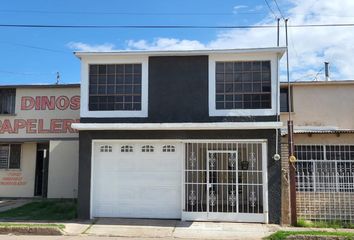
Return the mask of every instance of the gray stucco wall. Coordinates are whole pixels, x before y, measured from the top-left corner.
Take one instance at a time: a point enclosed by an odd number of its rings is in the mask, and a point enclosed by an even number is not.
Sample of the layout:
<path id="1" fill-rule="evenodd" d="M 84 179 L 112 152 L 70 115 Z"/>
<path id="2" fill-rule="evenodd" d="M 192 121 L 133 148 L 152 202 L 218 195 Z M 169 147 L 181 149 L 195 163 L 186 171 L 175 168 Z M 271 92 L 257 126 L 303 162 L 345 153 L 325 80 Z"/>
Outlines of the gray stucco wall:
<path id="1" fill-rule="evenodd" d="M 132 123 L 151 122 L 155 123 L 174 122 L 243 122 L 266 121 L 276 121 L 276 116 L 235 116 L 231 117 L 227 116 L 217 117 L 213 116 L 209 116 L 209 103 L 208 90 L 209 86 L 208 77 L 208 56 L 155 56 L 149 58 L 148 91 L 148 117 L 144 118 L 81 118 L 81 123 L 98 123 L 111 122 L 116 123 L 120 122 L 127 123 Z"/>
<path id="2" fill-rule="evenodd" d="M 78 215 L 80 219 L 88 219 L 90 216 L 90 190 L 91 168 L 91 145 L 93 139 L 178 139 L 267 139 L 268 143 L 268 181 L 269 223 L 279 223 L 280 221 L 281 200 L 280 196 L 281 190 L 280 184 L 281 176 L 280 161 L 273 161 L 272 156 L 276 153 L 275 140 L 276 130 L 208 130 L 206 131 L 81 131 L 79 135 L 80 137 L 80 149 L 79 172 L 78 210 Z"/>

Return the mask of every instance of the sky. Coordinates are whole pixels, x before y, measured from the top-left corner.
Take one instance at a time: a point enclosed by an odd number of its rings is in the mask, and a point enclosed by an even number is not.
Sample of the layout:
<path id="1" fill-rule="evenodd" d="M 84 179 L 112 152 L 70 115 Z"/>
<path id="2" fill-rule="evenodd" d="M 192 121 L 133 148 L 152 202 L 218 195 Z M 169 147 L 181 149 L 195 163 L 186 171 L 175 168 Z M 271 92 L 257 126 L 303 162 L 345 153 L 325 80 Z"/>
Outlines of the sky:
<path id="1" fill-rule="evenodd" d="M 63 0 L 59 1 L 37 0 L 2 0 L 0 8 L 0 24 L 84 25 L 200 25 L 221 26 L 244 25 L 276 25 L 276 18 L 282 16 L 289 19 L 289 25 L 304 24 L 354 23 L 354 0 L 268 0 L 271 11 L 264 0 L 131 0 L 127 1 L 109 0 L 94 1 L 90 0 Z M 45 84 L 56 83 L 56 72 L 60 72 L 60 83 L 78 83 L 80 79 L 80 61 L 73 55 L 73 51 L 150 50 L 177 50 L 276 47 L 276 28 L 258 29 L 114 29 L 48 29 L 12 28 L 0 27 L 0 47 L 1 51 L 0 66 L 0 84 Z M 331 80 L 353 80 L 354 27 L 289 28 L 289 57 L 291 81 L 311 81 L 324 79 L 324 61 L 330 62 Z M 281 61 L 281 80 L 285 81 L 286 72 L 285 57 Z M 281 46 L 285 45 L 283 27 L 281 33 Z M 276 6 L 277 1 L 280 11 Z"/>

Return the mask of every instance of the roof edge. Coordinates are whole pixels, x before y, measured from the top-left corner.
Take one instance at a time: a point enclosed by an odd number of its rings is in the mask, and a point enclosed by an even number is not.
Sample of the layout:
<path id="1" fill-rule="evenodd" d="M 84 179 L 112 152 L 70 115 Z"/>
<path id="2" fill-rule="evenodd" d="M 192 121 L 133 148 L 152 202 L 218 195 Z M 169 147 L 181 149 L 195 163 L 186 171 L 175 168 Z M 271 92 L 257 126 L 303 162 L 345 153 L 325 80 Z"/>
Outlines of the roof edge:
<path id="1" fill-rule="evenodd" d="M 73 54 L 78 57 L 87 56 L 98 56 L 109 55 L 113 56 L 136 55 L 149 55 L 153 56 L 158 55 L 162 56 L 177 55 L 195 55 L 199 54 L 201 55 L 205 54 L 220 53 L 248 53 L 267 52 L 278 53 L 281 57 L 285 52 L 287 47 L 270 47 L 266 48 L 257 48 L 223 49 L 212 49 L 190 50 L 156 50 L 152 51 L 146 50 L 128 50 L 100 52 L 93 52 L 77 51 Z"/>
<path id="2" fill-rule="evenodd" d="M 17 84 L 7 85 L 0 85 L 0 88 L 67 88 L 76 87 L 80 87 L 80 83 L 72 83 L 70 84 L 21 84 L 15 85 Z"/>

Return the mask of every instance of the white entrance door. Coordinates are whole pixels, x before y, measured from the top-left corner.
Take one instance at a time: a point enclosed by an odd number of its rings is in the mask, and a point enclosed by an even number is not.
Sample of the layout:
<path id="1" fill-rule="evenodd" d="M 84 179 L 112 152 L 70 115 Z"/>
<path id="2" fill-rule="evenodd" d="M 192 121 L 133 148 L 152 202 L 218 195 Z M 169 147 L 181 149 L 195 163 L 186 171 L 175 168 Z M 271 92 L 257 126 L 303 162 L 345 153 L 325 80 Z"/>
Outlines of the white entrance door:
<path id="1" fill-rule="evenodd" d="M 181 166 L 183 155 L 183 145 L 175 143 L 157 143 L 153 142 L 135 143 L 131 143 L 115 141 L 111 141 L 103 142 L 99 141 L 94 144 L 94 149 L 92 165 L 92 204 L 91 209 L 92 217 L 116 217 L 139 218 L 181 218 Z"/>

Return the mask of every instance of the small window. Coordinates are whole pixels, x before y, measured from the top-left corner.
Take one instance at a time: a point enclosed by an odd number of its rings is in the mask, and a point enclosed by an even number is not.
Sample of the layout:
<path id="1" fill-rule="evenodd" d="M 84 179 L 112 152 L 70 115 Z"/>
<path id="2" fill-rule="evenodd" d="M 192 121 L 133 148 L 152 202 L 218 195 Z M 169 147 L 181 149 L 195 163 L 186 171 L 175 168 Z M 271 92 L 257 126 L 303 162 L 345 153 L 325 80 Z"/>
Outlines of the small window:
<path id="1" fill-rule="evenodd" d="M 133 146 L 127 145 L 125 145 L 121 147 L 121 152 L 133 152 Z"/>
<path id="2" fill-rule="evenodd" d="M 280 112 L 289 112 L 288 95 L 288 88 L 281 88 L 280 91 Z"/>
<path id="3" fill-rule="evenodd" d="M 171 145 L 164 145 L 162 149 L 163 152 L 175 152 L 175 146 Z"/>
<path id="4" fill-rule="evenodd" d="M 150 145 L 146 145 L 142 147 L 142 152 L 154 152 L 154 147 Z"/>
<path id="5" fill-rule="evenodd" d="M 15 103 L 16 93 L 16 89 L 0 89 L 0 114 L 14 114 L 15 112 Z"/>
<path id="6" fill-rule="evenodd" d="M 1 145 L 0 146 L 0 169 L 18 169 L 20 168 L 21 154 L 21 144 L 3 144 Z"/>
<path id="7" fill-rule="evenodd" d="M 110 145 L 102 145 L 100 148 L 100 152 L 112 152 L 112 146 Z"/>

